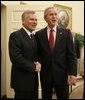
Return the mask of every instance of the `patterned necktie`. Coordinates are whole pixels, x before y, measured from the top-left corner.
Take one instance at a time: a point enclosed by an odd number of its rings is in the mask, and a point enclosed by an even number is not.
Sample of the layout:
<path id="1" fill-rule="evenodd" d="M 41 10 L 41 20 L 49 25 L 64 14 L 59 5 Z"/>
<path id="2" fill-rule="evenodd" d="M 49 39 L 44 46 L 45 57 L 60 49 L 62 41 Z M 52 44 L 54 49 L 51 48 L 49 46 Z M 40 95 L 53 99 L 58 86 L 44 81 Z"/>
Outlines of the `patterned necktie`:
<path id="1" fill-rule="evenodd" d="M 34 36 L 34 34 L 30 34 L 30 37 L 33 38 Z"/>
<path id="2" fill-rule="evenodd" d="M 30 34 L 30 36 L 31 42 L 33 47 L 35 47 L 35 45 L 34 34 Z"/>
<path id="3" fill-rule="evenodd" d="M 49 43 L 51 51 L 53 51 L 54 43 L 54 38 L 53 31 L 55 30 L 51 29 L 50 32 L 49 39 Z"/>

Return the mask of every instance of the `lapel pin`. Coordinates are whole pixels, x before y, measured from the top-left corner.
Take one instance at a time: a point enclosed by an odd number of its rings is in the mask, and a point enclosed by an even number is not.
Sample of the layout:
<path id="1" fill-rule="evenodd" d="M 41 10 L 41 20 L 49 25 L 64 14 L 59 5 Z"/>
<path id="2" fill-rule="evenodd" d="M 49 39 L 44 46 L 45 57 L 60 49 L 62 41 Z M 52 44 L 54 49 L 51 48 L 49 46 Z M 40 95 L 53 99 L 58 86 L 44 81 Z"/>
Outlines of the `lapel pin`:
<path id="1" fill-rule="evenodd" d="M 62 34 L 62 32 L 59 33 Z"/>

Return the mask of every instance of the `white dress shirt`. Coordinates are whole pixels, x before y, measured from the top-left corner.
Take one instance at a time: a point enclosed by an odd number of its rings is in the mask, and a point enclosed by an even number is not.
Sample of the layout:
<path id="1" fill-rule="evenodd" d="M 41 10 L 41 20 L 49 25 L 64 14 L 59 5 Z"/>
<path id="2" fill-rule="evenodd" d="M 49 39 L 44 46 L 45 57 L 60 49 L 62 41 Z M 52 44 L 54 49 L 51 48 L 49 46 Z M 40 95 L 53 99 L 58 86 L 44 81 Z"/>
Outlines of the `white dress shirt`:
<path id="1" fill-rule="evenodd" d="M 23 28 L 26 32 L 31 39 L 31 36 L 29 35 L 33 34 L 23 26 Z"/>

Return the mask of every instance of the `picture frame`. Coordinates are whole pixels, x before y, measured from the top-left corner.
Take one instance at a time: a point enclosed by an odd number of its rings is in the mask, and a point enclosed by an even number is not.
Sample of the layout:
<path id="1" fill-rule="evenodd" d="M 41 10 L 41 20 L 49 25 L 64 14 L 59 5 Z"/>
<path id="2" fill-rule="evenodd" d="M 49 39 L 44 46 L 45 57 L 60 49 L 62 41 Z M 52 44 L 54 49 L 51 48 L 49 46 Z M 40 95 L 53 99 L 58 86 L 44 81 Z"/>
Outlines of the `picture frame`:
<path id="1" fill-rule="evenodd" d="M 61 27 L 66 28 L 70 28 L 68 29 L 72 30 L 72 7 L 69 7 L 57 4 L 52 5 L 57 9 L 58 13 L 58 17 L 59 21 L 58 19 L 58 25 Z"/>

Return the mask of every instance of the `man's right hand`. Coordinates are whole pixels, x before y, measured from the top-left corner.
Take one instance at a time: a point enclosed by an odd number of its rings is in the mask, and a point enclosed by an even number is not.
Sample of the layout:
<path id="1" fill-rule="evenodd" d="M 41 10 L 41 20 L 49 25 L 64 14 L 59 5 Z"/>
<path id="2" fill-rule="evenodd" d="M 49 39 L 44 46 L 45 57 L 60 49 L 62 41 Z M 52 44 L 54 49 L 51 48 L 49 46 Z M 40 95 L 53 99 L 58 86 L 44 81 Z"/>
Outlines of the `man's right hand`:
<path id="1" fill-rule="evenodd" d="M 34 62 L 34 63 L 36 66 L 36 72 L 40 72 L 41 70 L 41 64 L 38 62 Z"/>

